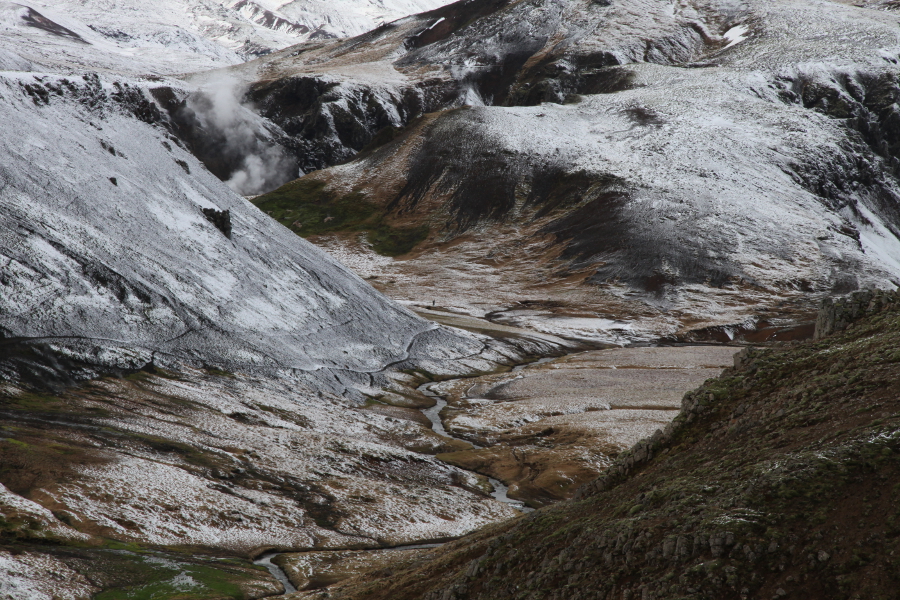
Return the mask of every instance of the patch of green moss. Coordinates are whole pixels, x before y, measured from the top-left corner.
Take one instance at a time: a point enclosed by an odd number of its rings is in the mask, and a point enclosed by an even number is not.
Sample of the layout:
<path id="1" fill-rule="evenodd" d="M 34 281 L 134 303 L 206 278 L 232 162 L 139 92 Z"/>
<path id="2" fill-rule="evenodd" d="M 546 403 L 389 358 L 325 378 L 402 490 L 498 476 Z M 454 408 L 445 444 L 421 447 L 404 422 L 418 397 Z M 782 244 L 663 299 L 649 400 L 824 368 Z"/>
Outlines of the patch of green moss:
<path id="1" fill-rule="evenodd" d="M 0 443 L 6 443 L 14 445 L 19 447 L 25 449 L 29 448 L 29 444 L 25 442 L 19 440 L 13 439 L 7 438 L 9 439 L 0 440 Z"/>
<path id="2" fill-rule="evenodd" d="M 138 554 L 143 552 L 146 550 L 137 543 L 129 542 L 123 542 L 115 540 L 105 540 L 103 544 L 104 548 L 111 550 L 123 551 Z"/>
<path id="3" fill-rule="evenodd" d="M 211 375 L 223 377 L 234 378 L 234 374 L 228 371 L 219 368 L 207 366 L 204 370 Z"/>
<path id="4" fill-rule="evenodd" d="M 429 228 L 425 226 L 402 228 L 389 225 L 385 220 L 384 210 L 365 199 L 363 194 L 356 192 L 340 197 L 328 190 L 323 182 L 304 178 L 289 183 L 254 200 L 256 206 L 302 237 L 306 237 L 334 232 L 365 232 L 374 251 L 386 256 L 396 256 L 407 253 L 428 236 Z"/>
<path id="5" fill-rule="evenodd" d="M 66 408 L 65 404 L 59 397 L 43 394 L 26 392 L 22 392 L 15 395 L 6 395 L 0 401 L 4 407 L 15 410 L 49 412 L 57 412 Z"/>
<path id="6" fill-rule="evenodd" d="M 186 462 L 201 468 L 222 468 L 230 465 L 230 460 L 214 452 L 207 452 L 191 445 L 157 436 L 128 431 L 122 431 L 121 433 L 141 443 L 158 452 L 176 454 Z"/>
<path id="7" fill-rule="evenodd" d="M 138 559 L 128 566 L 135 580 L 135 584 L 108 589 L 95 596 L 93 600 L 206 600 L 231 598 L 238 600 L 245 598 L 241 589 L 235 582 L 236 574 L 225 570 L 203 565 L 191 564 L 180 564 L 169 561 L 160 561 L 134 557 Z"/>

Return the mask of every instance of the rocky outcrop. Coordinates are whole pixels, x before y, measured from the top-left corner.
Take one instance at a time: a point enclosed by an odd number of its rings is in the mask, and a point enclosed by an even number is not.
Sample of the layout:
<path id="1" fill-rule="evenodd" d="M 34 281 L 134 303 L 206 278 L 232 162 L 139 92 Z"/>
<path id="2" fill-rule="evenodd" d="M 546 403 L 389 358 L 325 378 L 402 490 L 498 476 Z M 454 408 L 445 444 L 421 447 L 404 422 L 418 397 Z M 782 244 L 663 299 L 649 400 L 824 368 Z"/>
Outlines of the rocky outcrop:
<path id="1" fill-rule="evenodd" d="M 456 85 L 438 79 L 398 88 L 387 85 L 364 85 L 341 81 L 333 76 L 299 75 L 253 84 L 247 93 L 247 99 L 261 115 L 279 126 L 285 132 L 285 138 L 279 142 L 297 158 L 301 170 L 306 173 L 348 161 L 372 143 L 380 132 L 403 127 L 422 114 L 441 110 L 452 104 L 457 96 Z"/>
<path id="2" fill-rule="evenodd" d="M 202 211 L 207 220 L 217 227 L 227 238 L 231 239 L 232 235 L 231 215 L 229 210 L 221 211 L 211 208 L 204 208 Z"/>
<path id="3" fill-rule="evenodd" d="M 891 291 L 876 289 L 856 292 L 848 296 L 840 298 L 827 298 L 823 300 L 817 319 L 814 338 L 820 339 L 845 329 L 854 322 L 882 311 L 894 311 L 900 308 L 900 291 L 895 290 Z"/>

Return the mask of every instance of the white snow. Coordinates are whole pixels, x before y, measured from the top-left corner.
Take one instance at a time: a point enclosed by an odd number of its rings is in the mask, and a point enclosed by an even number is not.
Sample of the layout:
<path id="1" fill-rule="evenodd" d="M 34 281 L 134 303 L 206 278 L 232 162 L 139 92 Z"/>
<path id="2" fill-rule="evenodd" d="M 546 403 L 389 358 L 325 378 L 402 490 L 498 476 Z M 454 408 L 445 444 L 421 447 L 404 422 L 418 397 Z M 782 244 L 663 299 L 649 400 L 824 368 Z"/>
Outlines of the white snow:
<path id="1" fill-rule="evenodd" d="M 722 49 L 727 49 L 732 47 L 741 42 L 745 41 L 749 32 L 749 28 L 745 25 L 738 25 L 733 27 L 724 33 L 723 38 L 729 43 Z"/>
<path id="2" fill-rule="evenodd" d="M 863 205 L 857 207 L 864 220 L 857 223 L 860 234 L 860 241 L 865 253 L 875 258 L 880 262 L 891 267 L 894 273 L 900 276 L 900 241 L 894 233 L 889 230 L 880 217 Z"/>
<path id="3" fill-rule="evenodd" d="M 359 35 L 385 22 L 446 5 L 449 0 L 297 0 L 286 2 L 252 1 L 236 8 L 238 0 L 75 0 L 23 0 L 14 3 L 4 0 L 0 2 L 0 29 L 5 37 L 17 37 L 16 47 L 0 51 L 0 69 L 28 70 L 33 62 L 45 65 L 110 69 L 137 74 L 175 74 L 237 64 L 257 54 L 282 49 L 306 40 L 312 36 L 343 37 Z M 29 8 L 76 33 L 85 43 L 27 26 L 21 18 Z M 269 26 L 273 19 L 280 19 L 289 26 Z"/>
<path id="4" fill-rule="evenodd" d="M 96 593 L 100 591 L 81 575 L 50 555 L 27 552 L 12 554 L 6 551 L 0 551 L 0 597 L 4 600 L 81 600 L 92 597 Z"/>

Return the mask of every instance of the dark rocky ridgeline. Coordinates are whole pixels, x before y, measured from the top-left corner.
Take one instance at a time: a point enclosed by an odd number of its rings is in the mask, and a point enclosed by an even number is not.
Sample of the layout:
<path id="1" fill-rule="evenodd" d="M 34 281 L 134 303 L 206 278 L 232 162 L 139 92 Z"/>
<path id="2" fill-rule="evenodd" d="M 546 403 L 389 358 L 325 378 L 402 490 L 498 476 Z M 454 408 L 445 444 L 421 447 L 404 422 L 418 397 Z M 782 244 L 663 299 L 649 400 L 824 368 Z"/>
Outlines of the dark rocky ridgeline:
<path id="1" fill-rule="evenodd" d="M 885 311 L 896 311 L 900 305 L 900 294 L 896 291 L 870 290 L 863 290 L 852 294 L 847 297 L 835 299 L 827 298 L 823 301 L 817 320 L 814 337 L 820 339 L 844 330 L 856 320 Z"/>
<path id="2" fill-rule="evenodd" d="M 331 598 L 460 600 L 465 599 L 652 599 L 893 598 L 900 585 L 900 518 L 896 483 L 900 474 L 900 311 L 895 303 L 886 303 L 882 310 L 861 314 L 844 330 L 816 341 L 740 353 L 733 368 L 685 396 L 682 411 L 671 426 L 622 454 L 605 476 L 581 489 L 576 499 L 537 511 L 518 520 L 449 545 L 439 558 L 392 573 L 385 571 L 329 591 Z M 872 293 L 872 298 L 891 298 L 895 295 Z"/>
<path id="3" fill-rule="evenodd" d="M 23 92 L 29 96 L 37 107 L 49 105 L 55 101 L 75 101 L 87 109 L 95 112 L 98 117 L 102 117 L 116 110 L 127 113 L 148 124 L 157 124 L 163 120 L 163 116 L 157 105 L 139 88 L 126 82 L 113 81 L 110 87 L 104 88 L 98 73 L 87 73 L 81 76 L 68 78 L 60 77 L 37 79 L 32 83 L 18 82 Z M 114 156 L 116 150 L 109 150 Z"/>
<path id="4" fill-rule="evenodd" d="M 328 167 L 351 159 L 375 140 L 379 133 L 383 131 L 382 137 L 393 129 L 405 126 L 417 116 L 445 108 L 457 98 L 456 86 L 440 80 L 427 81 L 399 89 L 373 89 L 367 86 L 344 83 L 329 77 L 303 75 L 255 83 L 248 92 L 247 99 L 253 102 L 260 114 L 278 125 L 286 134 L 283 144 L 297 158 L 301 170 L 308 172 Z"/>
<path id="5" fill-rule="evenodd" d="M 628 89 L 631 73 L 618 65 L 639 60 L 673 65 L 693 59 L 710 40 L 686 23 L 657 32 L 659 37 L 622 46 L 613 42 L 600 50 L 579 43 L 585 32 L 562 32 L 570 16 L 561 5 L 543 0 L 512 2 L 508 0 L 463 0 L 377 29 L 347 41 L 336 42 L 322 50 L 322 45 L 303 46 L 266 61 L 273 72 L 291 71 L 292 60 L 304 64 L 303 56 L 310 54 L 309 68 L 302 68 L 302 74 L 266 77 L 251 86 L 246 97 L 262 114 L 283 129 L 291 140 L 284 140 L 305 172 L 338 164 L 354 157 L 385 129 L 406 126 L 417 116 L 458 106 L 473 100 L 499 106 L 530 106 L 545 102 L 566 102 L 581 94 L 609 93 Z M 412 75 L 404 85 L 380 84 L 372 80 L 358 81 L 329 72 L 333 65 L 371 62 L 371 47 L 388 44 L 401 56 L 393 61 L 393 68 Z M 578 19 L 596 25 L 608 5 L 588 2 Z"/>

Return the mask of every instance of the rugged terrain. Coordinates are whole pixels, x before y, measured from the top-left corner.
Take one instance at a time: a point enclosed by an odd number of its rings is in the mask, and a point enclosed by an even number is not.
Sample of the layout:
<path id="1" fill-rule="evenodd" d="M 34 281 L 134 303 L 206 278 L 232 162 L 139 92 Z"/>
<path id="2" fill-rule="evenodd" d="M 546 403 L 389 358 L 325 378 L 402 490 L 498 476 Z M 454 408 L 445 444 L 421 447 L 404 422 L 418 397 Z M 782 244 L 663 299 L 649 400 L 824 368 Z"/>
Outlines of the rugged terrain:
<path id="1" fill-rule="evenodd" d="M 898 536 L 898 366 L 900 362 L 900 306 L 895 295 L 862 299 L 851 327 L 815 342 L 794 343 L 782 348 L 742 352 L 733 368 L 684 396 L 682 412 L 669 427 L 622 454 L 605 476 L 583 488 L 576 498 L 479 532 L 393 569 L 376 570 L 328 589 L 328 598 L 406 599 L 545 598 L 587 599 L 622 598 L 894 598 L 900 576 L 896 559 Z M 310 591 L 295 598 L 317 598 L 325 595 Z"/>
<path id="2" fill-rule="evenodd" d="M 743 355 L 736 368 L 687 396 L 676 425 L 664 426 L 681 393 L 721 369 L 727 349 L 595 349 L 637 341 L 786 341 L 811 335 L 817 300 L 867 285 L 891 286 L 900 273 L 897 111 L 900 35 L 891 3 L 693 0 L 466 0 L 389 23 L 353 39 L 332 39 L 390 14 L 433 4 L 345 4 L 218 2 L 107 3 L 91 1 L 44 5 L 0 2 L 0 535 L 0 599 L 256 598 L 283 593 L 283 585 L 254 559 L 284 550 L 275 560 L 296 580 L 347 598 L 684 597 L 876 596 L 893 588 L 894 409 L 897 318 L 895 307 L 840 331 L 886 295 L 830 305 L 817 341 Z M 522 517 L 488 477 L 500 477 L 535 507 L 569 497 L 609 465 L 610 471 L 570 500 Z M 314 28 L 303 14 L 336 9 L 349 20 Z M 510 365 L 589 348 L 594 350 L 508 374 Z M 450 401 L 434 431 L 425 413 L 437 392 Z M 396 549 L 473 533 L 442 548 Z M 450 433 L 490 448 L 439 435 L 444 424 Z"/>
<path id="3" fill-rule="evenodd" d="M 35 17 L 20 6 L 3 5 L 11 33 L 0 38 L 7 65 L 0 75 L 0 404 L 0 597 L 33 600 L 183 593 L 195 597 L 258 597 L 280 592 L 280 584 L 249 561 L 264 549 L 366 548 L 455 537 L 516 512 L 491 498 L 486 480 L 433 458 L 435 453 L 460 448 L 422 426 L 372 408 L 426 406 L 434 402 L 414 391 L 425 376 L 446 377 L 495 371 L 557 346 L 523 336 L 506 342 L 437 325 L 386 298 L 320 250 L 271 220 L 214 175 L 191 153 L 153 94 L 161 82 L 136 75 L 142 59 L 129 63 L 117 49 L 76 41 L 66 25 Z M 168 90 L 190 88 L 183 80 L 170 79 Z"/>
<path id="4" fill-rule="evenodd" d="M 262 114 L 284 129 L 304 171 L 321 169 L 253 201 L 297 233 L 362 262 L 372 283 L 396 299 L 425 306 L 431 300 L 450 310 L 573 337 L 614 341 L 625 328 L 633 339 L 669 335 L 687 339 L 723 339 L 810 321 L 820 297 L 897 280 L 900 251 L 898 239 L 896 107 L 899 40 L 893 12 L 830 2 L 681 0 L 677 2 L 502 1 L 472 0 L 401 20 L 353 40 L 298 46 L 232 70 L 251 85 L 249 94 Z"/>
<path id="5" fill-rule="evenodd" d="M 106 51 L 117 55 L 118 68 L 146 69 L 144 74 L 183 73 L 239 63 L 309 39 L 331 39 L 359 35 L 383 23 L 415 13 L 436 8 L 445 3 L 440 0 L 273 0 L 156 0 L 152 3 L 133 0 L 53 0 L 41 1 L 0 2 L 0 25 L 5 35 L 17 38 L 17 49 L 46 59 L 54 54 L 66 56 L 90 69 L 103 69 L 106 61 L 96 61 L 99 53 Z M 23 35 L 17 30 L 24 25 L 32 30 Z M 19 66 L 4 66 L 18 71 Z M 8 58 L 3 51 L 0 61 Z M 46 47 L 37 49 L 36 42 Z"/>

